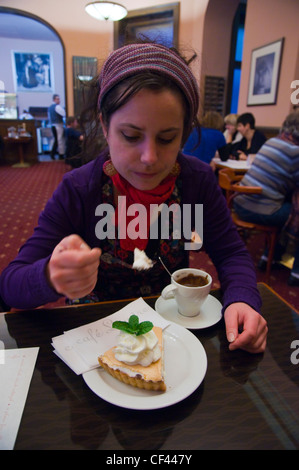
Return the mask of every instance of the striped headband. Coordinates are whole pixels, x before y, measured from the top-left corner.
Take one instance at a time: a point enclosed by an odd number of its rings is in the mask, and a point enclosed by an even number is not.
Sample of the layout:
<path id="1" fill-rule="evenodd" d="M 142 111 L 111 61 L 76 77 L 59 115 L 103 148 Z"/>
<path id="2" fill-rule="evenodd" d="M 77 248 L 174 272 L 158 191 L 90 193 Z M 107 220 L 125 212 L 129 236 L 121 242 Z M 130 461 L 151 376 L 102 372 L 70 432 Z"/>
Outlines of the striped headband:
<path id="1" fill-rule="evenodd" d="M 199 104 L 199 93 L 197 83 L 189 67 L 178 54 L 164 46 L 159 44 L 131 44 L 118 49 L 112 52 L 104 64 L 99 77 L 99 81 L 100 91 L 98 101 L 99 108 L 100 108 L 104 97 L 116 84 L 128 77 L 144 71 L 151 71 L 161 75 L 167 76 L 173 80 L 181 90 L 185 96 L 191 108 L 191 116 L 192 120 L 196 117 Z"/>

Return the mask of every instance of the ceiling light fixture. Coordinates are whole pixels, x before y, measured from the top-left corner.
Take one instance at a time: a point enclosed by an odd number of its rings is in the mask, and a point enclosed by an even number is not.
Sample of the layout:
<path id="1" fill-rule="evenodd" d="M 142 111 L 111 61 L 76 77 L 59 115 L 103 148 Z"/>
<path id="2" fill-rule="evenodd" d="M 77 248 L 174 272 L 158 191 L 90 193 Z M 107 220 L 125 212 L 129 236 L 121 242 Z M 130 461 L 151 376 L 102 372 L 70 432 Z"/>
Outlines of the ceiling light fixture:
<path id="1" fill-rule="evenodd" d="M 103 1 L 99 0 L 101 1 L 97 1 L 89 3 L 85 6 L 85 10 L 88 14 L 96 19 L 101 20 L 119 21 L 127 15 L 127 9 L 123 6 L 117 3 L 108 1 Z"/>

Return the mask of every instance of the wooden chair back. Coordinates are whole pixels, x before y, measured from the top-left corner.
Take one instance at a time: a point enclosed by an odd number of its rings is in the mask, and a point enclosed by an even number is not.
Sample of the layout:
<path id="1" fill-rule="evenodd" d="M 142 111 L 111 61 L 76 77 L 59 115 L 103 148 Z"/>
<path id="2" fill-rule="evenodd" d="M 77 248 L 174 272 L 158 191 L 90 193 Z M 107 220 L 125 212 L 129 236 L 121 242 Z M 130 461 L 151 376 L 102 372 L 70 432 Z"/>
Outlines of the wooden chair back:
<path id="1" fill-rule="evenodd" d="M 278 227 L 258 224 L 244 221 L 234 211 L 232 207 L 233 198 L 238 194 L 261 194 L 262 188 L 258 186 L 242 186 L 240 183 L 244 175 L 236 174 L 232 168 L 224 168 L 219 171 L 218 176 L 218 181 L 220 186 L 225 192 L 228 207 L 231 209 L 232 217 L 233 221 L 240 231 L 253 230 L 257 230 L 265 233 L 267 244 L 269 248 L 268 259 L 266 273 L 266 282 L 269 282 L 270 276 L 271 266 L 274 254 L 274 250 L 278 234 Z"/>
<path id="2" fill-rule="evenodd" d="M 235 196 L 240 193 L 247 194 L 261 194 L 262 188 L 258 186 L 242 186 L 240 183 L 244 175 L 236 174 L 233 169 L 229 168 L 224 168 L 219 171 L 218 176 L 218 181 L 220 186 L 225 192 L 227 203 L 230 208 L 232 207 L 232 201 Z"/>

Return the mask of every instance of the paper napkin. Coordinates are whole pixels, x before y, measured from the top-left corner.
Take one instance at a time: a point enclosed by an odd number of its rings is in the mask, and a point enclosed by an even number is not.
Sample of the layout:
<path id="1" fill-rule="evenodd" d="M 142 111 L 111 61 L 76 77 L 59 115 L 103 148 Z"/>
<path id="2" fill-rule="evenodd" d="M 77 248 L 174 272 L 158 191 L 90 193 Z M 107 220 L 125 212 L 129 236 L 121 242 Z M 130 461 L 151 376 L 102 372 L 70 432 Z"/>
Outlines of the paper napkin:
<path id="1" fill-rule="evenodd" d="M 120 332 L 112 327 L 112 323 L 117 320 L 128 321 L 129 317 L 134 314 L 138 316 L 140 322 L 145 321 L 150 321 L 155 325 L 164 329 L 170 324 L 164 319 L 141 298 L 139 298 L 111 315 L 96 321 L 65 332 L 62 335 L 52 338 L 52 344 L 54 348 L 54 353 L 62 360 L 78 375 L 93 369 L 99 367 L 98 356 L 102 354 L 108 349 L 112 347 L 116 344 L 116 337 Z"/>
<path id="2" fill-rule="evenodd" d="M 31 348 L 3 350 L 3 359 L 0 363 L 0 450 L 9 450 L 13 449 L 21 420 L 37 357 L 39 349 L 37 346 L 36 348 Z"/>

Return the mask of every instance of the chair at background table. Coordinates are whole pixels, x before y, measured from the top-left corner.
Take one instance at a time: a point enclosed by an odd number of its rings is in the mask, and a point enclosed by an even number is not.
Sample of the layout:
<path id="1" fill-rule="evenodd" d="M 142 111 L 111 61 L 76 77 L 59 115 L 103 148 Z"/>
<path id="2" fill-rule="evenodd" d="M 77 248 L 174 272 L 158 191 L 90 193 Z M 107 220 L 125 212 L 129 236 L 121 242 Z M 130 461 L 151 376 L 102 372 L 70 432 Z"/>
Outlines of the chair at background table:
<path id="1" fill-rule="evenodd" d="M 239 231 L 243 232 L 247 230 L 252 231 L 256 231 L 265 233 L 265 242 L 268 249 L 268 257 L 266 269 L 266 281 L 268 284 L 270 277 L 271 267 L 274 255 L 274 251 L 279 231 L 278 227 L 266 225 L 262 225 L 242 220 L 233 209 L 233 199 L 238 194 L 261 194 L 263 188 L 256 186 L 241 186 L 239 183 L 243 177 L 243 175 L 237 174 L 231 168 L 226 168 L 219 171 L 218 176 L 218 180 L 220 187 L 224 190 L 228 206 L 231 211 L 232 218 Z"/>

